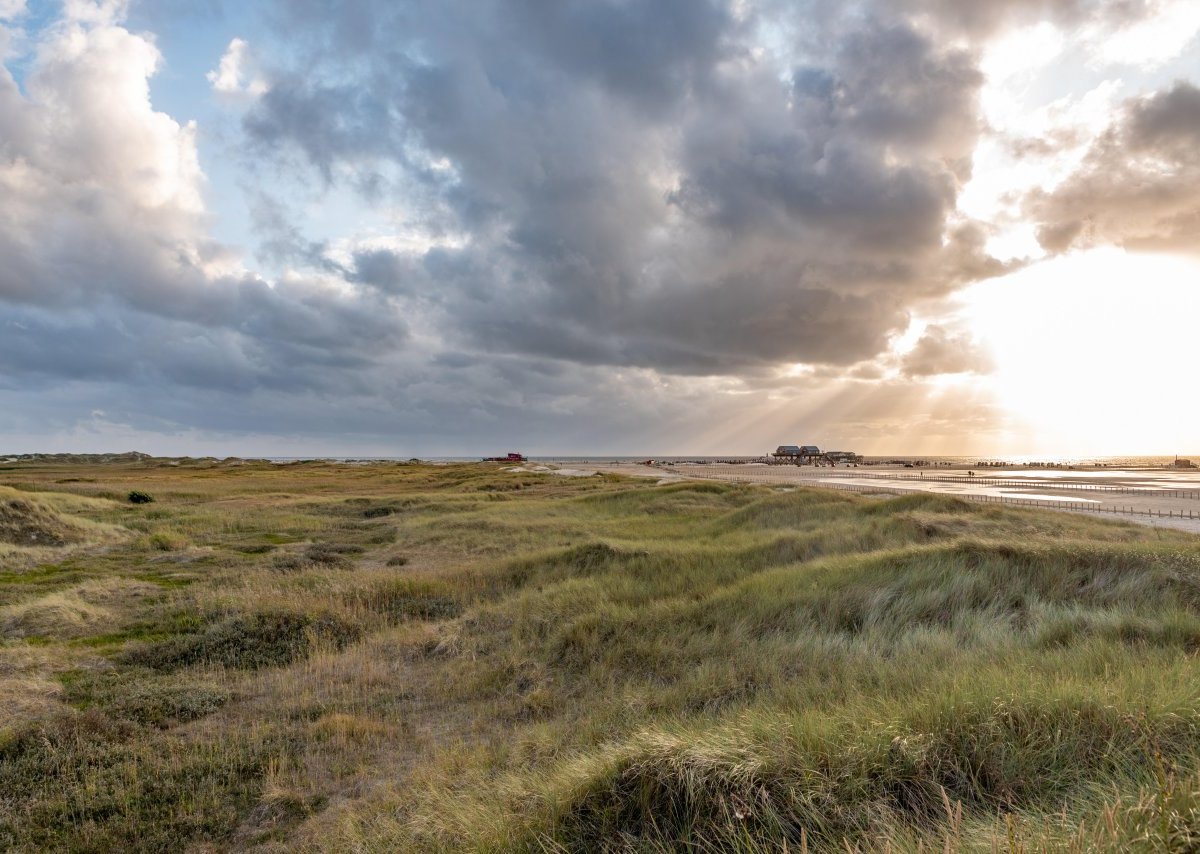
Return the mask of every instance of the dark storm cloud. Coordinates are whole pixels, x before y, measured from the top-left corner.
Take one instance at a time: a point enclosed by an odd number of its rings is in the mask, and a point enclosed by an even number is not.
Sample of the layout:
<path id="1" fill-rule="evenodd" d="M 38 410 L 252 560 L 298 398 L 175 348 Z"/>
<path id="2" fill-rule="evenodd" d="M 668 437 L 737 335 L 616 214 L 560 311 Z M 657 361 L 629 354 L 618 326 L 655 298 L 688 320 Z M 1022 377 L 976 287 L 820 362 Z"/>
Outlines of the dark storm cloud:
<path id="1" fill-rule="evenodd" d="M 656 2 L 609 3 L 563 2 L 559 0 L 514 0 L 504 12 L 508 27 L 536 55 L 543 56 L 549 65 L 595 84 L 661 118 L 660 111 L 671 108 L 691 91 L 703 87 L 712 73 L 713 66 L 731 50 L 734 22 L 726 6 L 715 0 L 660 0 Z"/>
<path id="2" fill-rule="evenodd" d="M 1039 240 L 1047 250 L 1057 252 L 1079 245 L 1116 244 L 1125 247 L 1197 252 L 1196 235 L 1200 229 L 1200 90 L 1190 81 L 1178 81 L 1166 90 L 1127 100 L 1110 128 L 1093 143 L 1079 168 L 1051 192 L 1035 193 L 1028 201 L 1028 209 L 1039 224 Z"/>
<path id="3" fill-rule="evenodd" d="M 851 363 L 880 352 L 890 335 L 905 326 L 912 301 L 943 294 L 972 277 L 999 271 L 977 241 L 954 238 L 950 222 L 979 129 L 976 101 L 982 81 L 971 50 L 943 47 L 885 6 L 851 18 L 832 16 L 827 49 L 804 53 L 782 68 L 754 51 L 762 19 L 717 2 L 455 2 L 392 4 L 357 3 L 378 23 L 374 32 L 333 33 L 305 59 L 311 75 L 288 74 L 247 116 L 245 130 L 265 144 L 290 143 L 327 176 L 335 167 L 375 169 L 381 160 L 410 170 L 423 160 L 445 162 L 452 175 L 435 193 L 470 239 L 460 250 L 439 249 L 439 275 L 413 276 L 411 263 L 380 251 L 358 257 L 349 278 L 390 290 L 415 290 L 438 306 L 442 332 L 459 346 L 692 373 L 729 373 L 768 363 L 805 361 Z M 325 8 L 308 3 L 280 13 L 285 26 L 309 32 Z M 330 87 L 350 75 L 359 87 L 352 95 Z M 361 48 L 347 59 L 348 38 Z"/>
<path id="4" fill-rule="evenodd" d="M 338 159 L 385 155 L 398 148 L 386 98 L 364 89 L 359 84 L 329 85 L 316 84 L 298 74 L 273 79 L 270 90 L 263 94 L 258 109 L 246 117 L 246 130 L 255 138 L 268 145 L 285 140 L 297 145 L 310 160 L 319 167 L 327 181 L 332 179 L 331 169 Z"/>

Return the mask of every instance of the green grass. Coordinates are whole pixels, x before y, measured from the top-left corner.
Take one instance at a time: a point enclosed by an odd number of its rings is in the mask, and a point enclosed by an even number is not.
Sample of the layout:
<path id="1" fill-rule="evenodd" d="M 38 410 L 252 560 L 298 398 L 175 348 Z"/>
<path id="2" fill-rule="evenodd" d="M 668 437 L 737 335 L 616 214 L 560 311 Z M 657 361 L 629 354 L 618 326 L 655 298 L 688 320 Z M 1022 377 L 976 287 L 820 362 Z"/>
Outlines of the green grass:
<path id="1" fill-rule="evenodd" d="M 55 544 L 0 552 L 0 707 L 19 710 L 0 721 L 0 848 L 82 850 L 349 850 L 372 851 L 1187 850 L 1200 841 L 1200 540 L 1185 534 L 927 495 L 881 498 L 803 488 L 791 491 L 707 481 L 661 485 L 612 477 L 568 478 L 503 471 L 502 465 L 24 465 L 6 472 L 9 529 L 66 531 Z M 138 507 L 96 497 L 150 491 L 156 502 Z"/>

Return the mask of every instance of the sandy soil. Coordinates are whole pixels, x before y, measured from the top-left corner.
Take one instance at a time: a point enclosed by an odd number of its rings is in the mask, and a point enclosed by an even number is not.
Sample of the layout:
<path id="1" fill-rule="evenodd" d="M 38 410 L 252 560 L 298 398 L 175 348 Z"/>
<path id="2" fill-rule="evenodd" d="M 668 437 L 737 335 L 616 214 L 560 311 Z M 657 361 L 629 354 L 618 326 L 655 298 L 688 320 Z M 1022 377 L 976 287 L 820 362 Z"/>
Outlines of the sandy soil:
<path id="1" fill-rule="evenodd" d="M 509 472 L 547 473 L 561 476 L 576 477 L 587 477 L 594 476 L 599 473 L 597 469 L 585 469 L 569 468 L 537 464 L 528 464 L 528 465 L 513 467 L 505 470 Z"/>

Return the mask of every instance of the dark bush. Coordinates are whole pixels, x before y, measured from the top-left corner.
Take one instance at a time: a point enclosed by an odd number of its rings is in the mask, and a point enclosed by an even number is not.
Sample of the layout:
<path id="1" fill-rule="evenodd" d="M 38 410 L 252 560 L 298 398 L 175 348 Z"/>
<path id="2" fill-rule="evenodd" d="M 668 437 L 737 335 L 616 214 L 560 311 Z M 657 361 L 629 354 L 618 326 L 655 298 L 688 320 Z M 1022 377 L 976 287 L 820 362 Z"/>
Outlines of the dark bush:
<path id="1" fill-rule="evenodd" d="M 55 775 L 58 766 L 90 745 L 103 745 L 123 740 L 133 731 L 130 724 L 112 720 L 98 710 L 92 709 L 79 714 L 66 714 L 42 720 L 20 721 L 15 726 L 0 733 L 0 782 L 12 771 L 19 769 L 25 772 L 18 777 L 27 786 L 31 781 L 40 782 Z"/>
<path id="2" fill-rule="evenodd" d="M 297 572 L 306 569 L 312 564 L 302 556 L 294 553 L 286 553 L 274 556 L 271 566 L 274 569 L 281 572 Z"/>
<path id="3" fill-rule="evenodd" d="M 313 562 L 330 566 L 344 566 L 350 564 L 347 555 L 361 554 L 366 550 L 362 546 L 350 544 L 343 544 L 322 542 L 310 545 L 304 552 L 304 557 Z"/>
<path id="4" fill-rule="evenodd" d="M 361 627 L 331 614 L 316 615 L 283 611 L 269 611 L 233 616 L 211 624 L 202 632 L 136 647 L 123 654 L 124 661 L 161 670 L 169 670 L 196 664 L 219 664 L 229 667 L 248 669 L 282 665 L 307 657 L 314 642 L 325 642 L 341 648 L 358 639 L 362 633 Z"/>
<path id="5" fill-rule="evenodd" d="M 377 530 L 369 534 L 364 541 L 367 545 L 386 545 L 396 542 L 398 535 L 395 529 L 388 527 L 382 527 Z"/>
<path id="6" fill-rule="evenodd" d="M 216 711 L 229 700 L 228 692 L 217 688 L 203 685 L 189 684 L 185 685 L 152 685 L 142 686 L 115 700 L 109 709 L 111 714 L 143 724 L 164 727 L 173 722 L 184 722 L 204 717 Z"/>
<path id="7" fill-rule="evenodd" d="M 229 700 L 228 692 L 216 686 L 189 681 L 183 684 L 146 679 L 146 672 L 141 670 L 116 671 L 76 674 L 64 680 L 67 700 L 78 706 L 103 710 L 109 717 L 165 728 L 170 723 L 194 720 L 212 714 Z"/>
<path id="8" fill-rule="evenodd" d="M 127 499 L 130 503 L 137 504 L 146 504 L 154 502 L 155 500 L 152 495 L 146 492 L 138 490 L 132 490 L 127 494 Z"/>

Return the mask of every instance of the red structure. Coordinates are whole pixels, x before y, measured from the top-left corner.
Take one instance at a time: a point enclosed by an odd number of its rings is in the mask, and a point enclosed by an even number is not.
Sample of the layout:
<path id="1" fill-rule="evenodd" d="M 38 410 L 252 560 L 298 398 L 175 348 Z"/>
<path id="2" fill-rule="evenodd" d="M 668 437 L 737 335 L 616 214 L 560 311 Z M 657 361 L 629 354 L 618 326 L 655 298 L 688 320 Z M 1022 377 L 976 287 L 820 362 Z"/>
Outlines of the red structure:
<path id="1" fill-rule="evenodd" d="M 525 456 L 519 453 L 510 452 L 505 457 L 494 457 L 484 458 L 483 461 L 502 462 L 523 462 L 527 461 Z"/>

